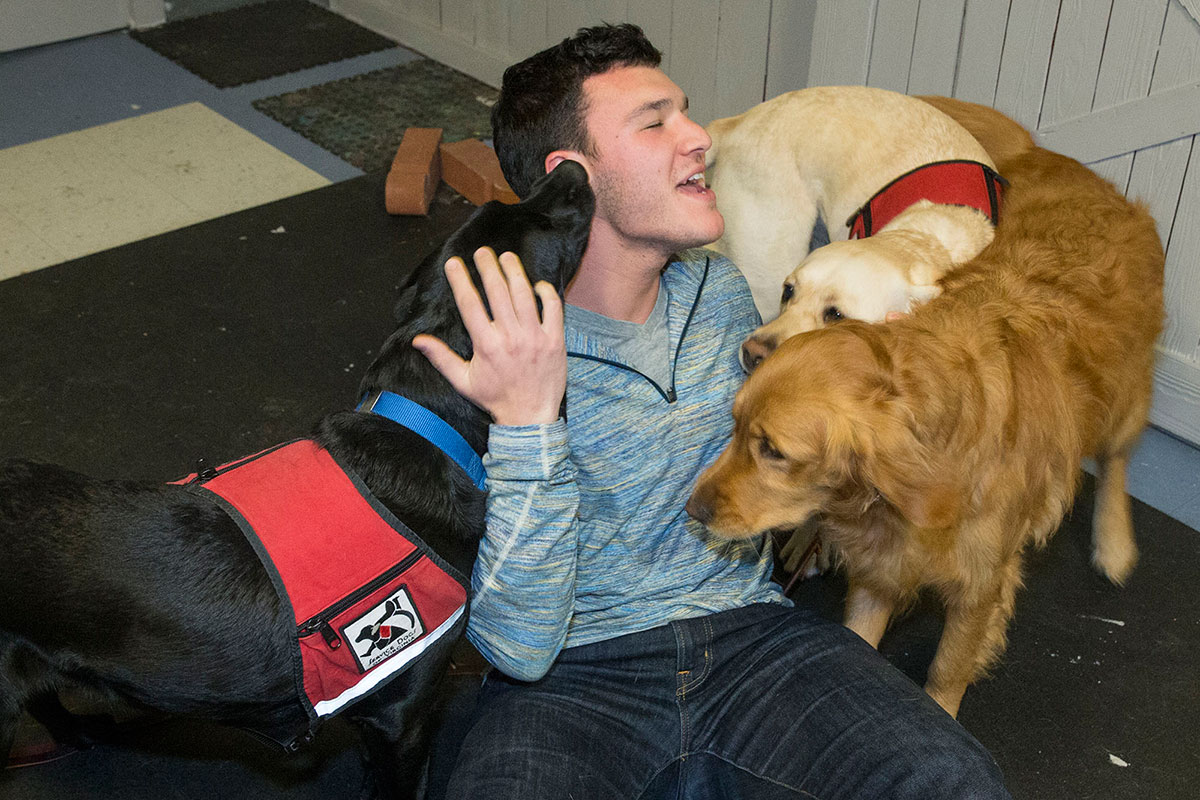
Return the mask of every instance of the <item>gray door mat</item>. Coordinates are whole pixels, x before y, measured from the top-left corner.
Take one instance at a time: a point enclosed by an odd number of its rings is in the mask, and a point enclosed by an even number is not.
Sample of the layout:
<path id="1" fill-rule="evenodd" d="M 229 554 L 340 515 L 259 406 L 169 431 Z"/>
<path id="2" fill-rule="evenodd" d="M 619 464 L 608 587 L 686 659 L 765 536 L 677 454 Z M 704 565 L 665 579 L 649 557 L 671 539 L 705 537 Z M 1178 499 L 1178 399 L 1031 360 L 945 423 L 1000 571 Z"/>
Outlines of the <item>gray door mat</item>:
<path id="1" fill-rule="evenodd" d="M 443 128 L 443 142 L 474 138 L 491 138 L 490 110 L 498 95 L 496 89 L 430 59 L 420 60 L 255 101 L 253 107 L 367 173 L 389 167 L 406 128 L 411 126 Z"/>
<path id="2" fill-rule="evenodd" d="M 155 28 L 130 32 L 133 38 L 217 87 L 231 87 L 397 46 L 396 42 L 305 0 L 273 0 L 169 23 Z"/>

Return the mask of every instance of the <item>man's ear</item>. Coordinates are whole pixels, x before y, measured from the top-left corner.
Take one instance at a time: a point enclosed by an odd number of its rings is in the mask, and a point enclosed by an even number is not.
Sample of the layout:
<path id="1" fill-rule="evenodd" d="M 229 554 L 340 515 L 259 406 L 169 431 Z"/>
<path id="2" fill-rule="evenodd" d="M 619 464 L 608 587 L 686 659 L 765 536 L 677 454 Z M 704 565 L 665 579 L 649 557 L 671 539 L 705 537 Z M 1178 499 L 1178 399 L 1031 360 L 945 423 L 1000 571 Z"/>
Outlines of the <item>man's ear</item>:
<path id="1" fill-rule="evenodd" d="M 584 167 L 587 172 L 589 181 L 590 182 L 592 175 L 589 162 L 587 157 L 577 151 L 567 150 L 555 150 L 547 155 L 544 163 L 546 175 L 548 174 L 564 160 L 570 160 L 578 162 Z"/>

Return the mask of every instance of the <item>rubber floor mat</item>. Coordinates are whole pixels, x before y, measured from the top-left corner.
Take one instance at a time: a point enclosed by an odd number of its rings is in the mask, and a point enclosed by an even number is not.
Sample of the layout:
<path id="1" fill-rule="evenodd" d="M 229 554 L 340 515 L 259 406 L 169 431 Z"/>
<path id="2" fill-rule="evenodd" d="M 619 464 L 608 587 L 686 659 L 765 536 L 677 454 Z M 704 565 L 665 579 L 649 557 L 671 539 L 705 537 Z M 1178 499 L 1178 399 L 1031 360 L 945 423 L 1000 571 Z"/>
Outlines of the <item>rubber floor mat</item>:
<path id="1" fill-rule="evenodd" d="M 496 89 L 432 60 L 420 60 L 256 101 L 252 106 L 367 173 L 388 168 L 407 126 L 443 128 L 443 141 L 450 142 L 470 138 L 489 138 L 491 134 L 490 110 L 498 94 Z"/>
<path id="2" fill-rule="evenodd" d="M 133 38 L 217 87 L 235 86 L 397 46 L 396 42 L 305 0 L 273 0 L 169 23 L 160 27 L 130 32 Z"/>

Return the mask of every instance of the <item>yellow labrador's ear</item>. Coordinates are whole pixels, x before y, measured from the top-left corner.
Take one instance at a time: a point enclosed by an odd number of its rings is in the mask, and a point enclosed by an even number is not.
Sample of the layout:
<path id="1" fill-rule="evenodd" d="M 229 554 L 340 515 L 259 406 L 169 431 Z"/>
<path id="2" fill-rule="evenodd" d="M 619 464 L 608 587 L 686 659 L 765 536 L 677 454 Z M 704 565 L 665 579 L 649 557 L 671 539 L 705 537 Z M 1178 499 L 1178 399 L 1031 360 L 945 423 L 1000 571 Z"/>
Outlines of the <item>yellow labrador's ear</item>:
<path id="1" fill-rule="evenodd" d="M 943 291 L 941 286 L 936 284 L 928 285 L 909 285 L 907 292 L 907 301 L 906 311 L 911 311 L 914 306 L 927 302 L 939 296 Z"/>

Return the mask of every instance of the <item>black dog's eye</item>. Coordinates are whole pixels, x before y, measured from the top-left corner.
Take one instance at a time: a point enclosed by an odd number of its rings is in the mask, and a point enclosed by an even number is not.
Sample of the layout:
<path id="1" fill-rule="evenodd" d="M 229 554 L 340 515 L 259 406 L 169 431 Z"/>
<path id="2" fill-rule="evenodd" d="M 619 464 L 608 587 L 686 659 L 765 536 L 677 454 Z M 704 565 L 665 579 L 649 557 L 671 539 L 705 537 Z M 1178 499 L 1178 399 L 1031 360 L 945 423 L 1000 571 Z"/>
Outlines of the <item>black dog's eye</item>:
<path id="1" fill-rule="evenodd" d="M 789 283 L 785 283 L 782 290 L 781 303 L 786 303 L 794 296 L 795 286 Z"/>
<path id="2" fill-rule="evenodd" d="M 828 306 L 823 313 L 823 321 L 828 324 L 841 320 L 843 316 L 839 309 L 835 306 Z"/>
<path id="3" fill-rule="evenodd" d="M 760 438 L 758 444 L 760 455 L 770 460 L 781 461 L 785 459 L 783 453 L 776 448 L 769 439 L 765 437 Z"/>

